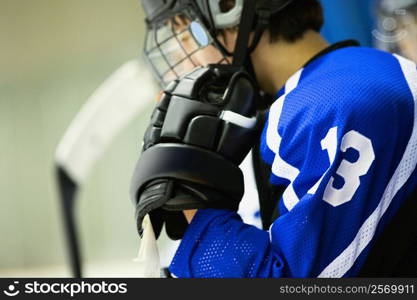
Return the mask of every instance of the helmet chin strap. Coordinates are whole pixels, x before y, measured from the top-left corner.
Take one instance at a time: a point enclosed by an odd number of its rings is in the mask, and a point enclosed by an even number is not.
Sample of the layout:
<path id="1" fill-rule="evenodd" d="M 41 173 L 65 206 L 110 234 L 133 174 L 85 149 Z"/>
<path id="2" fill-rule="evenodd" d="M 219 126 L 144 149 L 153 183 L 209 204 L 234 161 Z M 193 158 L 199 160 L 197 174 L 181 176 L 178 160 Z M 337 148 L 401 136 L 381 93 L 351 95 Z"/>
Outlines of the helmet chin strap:
<path id="1" fill-rule="evenodd" d="M 256 76 L 253 64 L 250 55 L 252 51 L 254 51 L 258 44 L 262 35 L 267 27 L 271 14 L 269 9 L 262 9 L 258 10 L 257 0 L 245 0 L 242 12 L 241 20 L 238 32 L 238 36 L 234 52 L 233 61 L 233 66 L 245 69 L 257 85 L 259 85 Z M 260 98 L 257 104 L 259 110 L 267 106 L 266 99 L 262 100 Z M 249 45 L 250 37 L 252 32 L 254 33 L 251 45 Z"/>
<path id="2" fill-rule="evenodd" d="M 241 20 L 244 20 L 244 22 L 241 21 L 239 26 L 238 35 L 233 57 L 233 65 L 237 67 L 244 67 L 246 59 L 250 53 L 249 52 L 248 46 L 250 35 L 253 29 L 253 25 L 255 20 L 256 14 L 256 5 L 255 0 L 245 0 L 242 12 Z"/>
<path id="3" fill-rule="evenodd" d="M 295 0 L 245 0 L 242 12 L 241 20 L 239 27 L 239 31 L 233 57 L 233 66 L 240 68 L 244 68 L 253 78 L 258 85 L 256 76 L 250 55 L 258 45 L 261 38 L 268 26 L 272 15 L 280 11 L 289 5 L 289 4 Z M 253 33 L 253 38 L 249 46 L 250 34 Z M 265 105 L 268 103 L 260 104 L 260 108 Z"/>
<path id="4" fill-rule="evenodd" d="M 240 67 L 245 65 L 245 61 L 250 53 L 255 49 L 259 42 L 271 19 L 272 15 L 280 11 L 295 0 L 245 0 L 242 12 L 241 20 L 239 28 L 239 32 L 233 58 L 233 64 Z M 253 39 L 250 46 L 248 46 L 251 32 L 254 32 Z"/>

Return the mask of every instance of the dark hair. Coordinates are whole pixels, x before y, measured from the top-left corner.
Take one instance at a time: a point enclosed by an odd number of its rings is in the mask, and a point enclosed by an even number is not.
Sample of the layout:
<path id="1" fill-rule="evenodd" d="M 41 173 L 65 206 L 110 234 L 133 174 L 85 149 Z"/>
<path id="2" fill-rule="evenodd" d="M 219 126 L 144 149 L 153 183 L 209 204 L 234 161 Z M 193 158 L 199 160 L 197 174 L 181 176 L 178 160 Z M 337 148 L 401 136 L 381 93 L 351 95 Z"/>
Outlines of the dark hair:
<path id="1" fill-rule="evenodd" d="M 295 0 L 281 11 L 272 16 L 268 29 L 272 43 L 281 39 L 288 42 L 294 42 L 303 37 L 308 30 L 312 30 L 318 32 L 320 31 L 324 23 L 323 10 L 321 4 L 316 0 Z M 220 3 L 222 11 L 228 11 L 234 6 L 235 0 L 222 0 Z"/>

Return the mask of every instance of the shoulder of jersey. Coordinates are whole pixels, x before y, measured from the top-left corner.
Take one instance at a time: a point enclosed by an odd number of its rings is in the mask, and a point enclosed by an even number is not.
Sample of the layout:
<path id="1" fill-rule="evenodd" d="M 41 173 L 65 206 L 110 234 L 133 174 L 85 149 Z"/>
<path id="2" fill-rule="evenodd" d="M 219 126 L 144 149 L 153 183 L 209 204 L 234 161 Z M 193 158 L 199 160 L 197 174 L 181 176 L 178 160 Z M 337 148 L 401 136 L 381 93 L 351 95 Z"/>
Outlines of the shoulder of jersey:
<path id="1" fill-rule="evenodd" d="M 375 107 L 383 107 L 386 103 L 388 108 L 393 105 L 393 99 L 399 103 L 408 101 L 408 87 L 398 59 L 392 54 L 374 49 L 362 47 L 350 47 L 337 50 L 317 59 L 304 68 L 297 88 L 293 90 L 294 98 L 300 99 L 311 108 L 323 111 L 334 111 L 341 110 L 345 113 L 352 111 L 369 112 Z"/>

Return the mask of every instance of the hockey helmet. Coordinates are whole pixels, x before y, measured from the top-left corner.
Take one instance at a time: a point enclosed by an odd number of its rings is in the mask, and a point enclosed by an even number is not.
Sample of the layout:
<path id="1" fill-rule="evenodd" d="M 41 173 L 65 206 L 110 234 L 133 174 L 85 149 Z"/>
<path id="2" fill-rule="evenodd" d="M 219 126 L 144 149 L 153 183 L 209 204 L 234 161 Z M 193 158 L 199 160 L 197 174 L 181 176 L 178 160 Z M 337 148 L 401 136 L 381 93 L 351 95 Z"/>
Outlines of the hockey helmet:
<path id="1" fill-rule="evenodd" d="M 214 64 L 233 64 L 240 67 L 245 65 L 248 55 L 256 46 L 262 34 L 269 22 L 271 15 L 285 8 L 292 0 L 164 0 L 140 0 L 146 15 L 147 33 L 144 48 L 144 54 L 158 79 L 164 85 L 190 71 L 201 64 L 199 57 L 203 51 L 210 51 Z M 239 31 L 234 50 L 227 49 L 220 39 L 222 30 L 237 27 Z M 252 44 L 248 48 L 249 35 L 251 31 L 255 33 Z"/>

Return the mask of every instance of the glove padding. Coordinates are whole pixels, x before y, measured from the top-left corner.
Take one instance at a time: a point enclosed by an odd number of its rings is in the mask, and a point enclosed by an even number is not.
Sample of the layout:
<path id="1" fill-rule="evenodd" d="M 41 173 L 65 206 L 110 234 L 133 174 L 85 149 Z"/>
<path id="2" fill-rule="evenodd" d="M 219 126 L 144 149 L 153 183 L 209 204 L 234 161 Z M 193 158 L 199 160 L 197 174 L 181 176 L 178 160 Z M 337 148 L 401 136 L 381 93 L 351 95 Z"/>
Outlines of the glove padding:
<path id="1" fill-rule="evenodd" d="M 165 221 L 168 236 L 175 240 L 181 238 L 187 226 L 187 222 L 182 211 L 188 209 L 221 208 L 237 210 L 244 192 L 243 175 L 238 167 L 254 144 L 256 135 L 256 103 L 258 95 L 255 85 L 247 73 L 234 70 L 232 66 L 220 65 L 214 65 L 196 69 L 178 81 L 172 82 L 165 91 L 158 105 L 152 114 L 151 123 L 146 131 L 144 138 L 143 152 L 136 166 L 131 185 L 131 197 L 136 208 L 137 227 L 141 235 L 143 218 L 146 214 L 150 215 L 156 236 L 158 237 Z"/>

